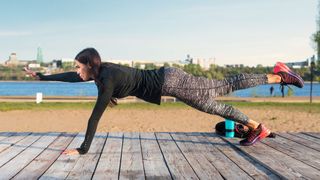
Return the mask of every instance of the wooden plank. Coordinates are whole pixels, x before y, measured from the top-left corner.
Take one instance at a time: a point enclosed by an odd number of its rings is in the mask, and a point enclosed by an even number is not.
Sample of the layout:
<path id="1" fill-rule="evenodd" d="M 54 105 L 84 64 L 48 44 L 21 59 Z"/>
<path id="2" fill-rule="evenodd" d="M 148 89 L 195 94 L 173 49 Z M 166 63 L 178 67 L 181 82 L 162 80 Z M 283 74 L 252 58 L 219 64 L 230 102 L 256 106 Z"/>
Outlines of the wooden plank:
<path id="1" fill-rule="evenodd" d="M 4 139 L 5 139 L 13 135 L 14 134 L 16 133 L 12 132 L 0 132 L 0 142 Z"/>
<path id="2" fill-rule="evenodd" d="M 213 143 L 212 145 L 220 151 L 226 156 L 240 168 L 244 171 L 250 176 L 254 179 L 279 179 L 281 178 L 266 168 L 258 162 L 252 159 L 245 154 L 231 146 L 227 144 L 226 143 L 225 141 L 221 139 L 221 137 L 214 133 L 203 133 L 202 132 L 203 136 L 199 135 L 196 135 L 200 133 L 195 134 L 195 135 L 202 143 L 207 142 L 207 141 Z M 231 168 L 231 172 L 227 172 L 232 174 L 233 170 Z M 227 164 L 228 169 L 231 166 Z M 206 140 L 207 139 L 211 140 L 210 141 Z M 223 173 L 226 174 L 228 173 Z"/>
<path id="3" fill-rule="evenodd" d="M 37 157 L 27 166 L 14 177 L 13 179 L 38 179 L 52 164 L 59 157 L 61 153 L 70 143 L 73 139 L 76 134 L 71 134 L 63 133 L 51 144 Z"/>
<path id="4" fill-rule="evenodd" d="M 239 139 L 235 138 L 231 139 L 223 138 L 233 144 L 237 148 L 241 150 L 246 154 L 257 161 L 264 164 L 264 166 L 275 173 L 280 176 L 284 179 L 291 179 L 304 178 L 319 179 L 320 172 L 315 169 L 297 160 L 262 143 L 257 143 L 252 146 L 241 146 L 239 143 Z"/>
<path id="5" fill-rule="evenodd" d="M 252 179 L 247 173 L 240 168 L 239 169 L 238 165 L 233 162 L 218 149 L 217 146 L 222 145 L 220 146 L 225 146 L 228 148 L 232 148 L 225 142 L 217 142 L 217 139 L 213 138 L 214 137 L 207 135 L 209 134 L 205 134 L 204 136 L 199 135 L 199 136 L 194 135 L 194 138 L 199 139 L 197 140 L 205 145 L 206 152 L 205 150 L 205 152 L 206 156 L 209 160 L 217 169 L 223 177 L 225 179 Z"/>
<path id="6" fill-rule="evenodd" d="M 185 158 L 170 135 L 171 134 L 165 133 L 155 133 L 156 137 L 164 158 L 167 163 L 170 172 L 174 180 L 175 179 L 199 179 L 187 160 Z"/>
<path id="7" fill-rule="evenodd" d="M 10 143 L 6 143 L 6 145 L 10 146 L 0 153 L 0 168 L 20 153 L 33 143 L 40 138 L 40 136 L 31 134 L 28 136 L 24 136 L 25 134 L 23 135 L 19 135 L 15 137 L 9 138 L 8 141 Z M 14 144 L 11 146 L 11 142 L 15 142 L 15 141 L 19 141 L 16 144 Z M 20 141 L 17 140 L 22 140 Z"/>
<path id="8" fill-rule="evenodd" d="M 111 179 L 118 179 L 119 175 L 120 167 L 121 154 L 122 150 L 123 138 L 123 133 L 109 132 L 108 137 L 105 145 L 98 163 L 96 170 L 94 174 L 93 179 L 99 180 L 100 179 L 106 179 L 104 180 Z"/>
<path id="9" fill-rule="evenodd" d="M 290 140 L 280 136 L 275 139 L 271 138 L 268 138 L 264 141 L 263 142 L 269 146 L 283 153 L 307 164 L 319 170 L 320 170 L 320 152 Z"/>
<path id="10" fill-rule="evenodd" d="M 302 133 L 316 138 L 320 139 L 320 133 L 308 132 L 304 132 Z"/>
<path id="11" fill-rule="evenodd" d="M 169 171 L 167 165 L 166 167 L 165 161 L 163 157 L 159 148 L 159 146 L 154 133 L 140 133 L 141 144 L 143 161 L 145 172 L 146 179 L 164 179 L 162 180 L 168 179 L 172 179 Z"/>
<path id="12" fill-rule="evenodd" d="M 96 134 L 93 140 L 90 148 L 87 154 L 81 155 L 80 157 L 73 168 L 70 172 L 66 179 L 91 179 L 95 170 L 97 163 L 98 162 L 104 145 L 108 134 L 106 133 L 96 133 Z"/>
<path id="13" fill-rule="evenodd" d="M 6 179 L 10 179 L 13 177 L 22 169 L 28 164 L 37 156 L 51 143 L 55 140 L 60 133 L 46 133 L 35 142 L 31 145 L 29 146 L 22 152 L 3 166 L 0 169 L 1 174 L 1 178 Z M 42 132 L 41 135 L 43 134 Z"/>
<path id="14" fill-rule="evenodd" d="M 303 134 L 302 133 L 299 137 L 299 135 L 295 135 L 298 133 L 293 134 L 289 133 L 276 133 L 279 135 L 285 138 L 300 144 L 313 149 L 319 151 L 320 151 L 320 144 L 316 143 L 312 141 L 308 140 L 308 138 L 304 138 L 303 136 L 308 136 Z"/>
<path id="15" fill-rule="evenodd" d="M 307 140 L 312 141 L 313 144 L 318 145 L 320 144 L 320 140 L 318 138 L 302 133 L 289 133 L 289 134 L 300 137 Z"/>
<path id="16" fill-rule="evenodd" d="M 196 173 L 200 179 L 223 179 L 222 177 L 216 168 L 211 164 L 209 160 L 205 157 L 207 152 L 205 147 L 204 147 L 203 143 L 196 139 L 193 139 L 192 136 L 188 136 L 187 133 L 170 133 L 173 138 L 185 157 L 191 165 L 193 169 Z"/>
<path id="17" fill-rule="evenodd" d="M 142 160 L 141 147 L 139 135 L 139 133 L 124 133 L 123 145 L 121 163 L 119 179 L 145 179 L 143 164 Z"/>
<path id="18" fill-rule="evenodd" d="M 200 142 L 205 149 L 204 153 L 210 162 L 213 164 L 223 177 L 225 179 L 252 179 L 243 169 L 239 168 L 237 164 L 236 164 L 232 161 L 216 147 L 219 146 L 226 146 L 227 148 L 231 148 L 231 146 L 225 142 L 217 142 L 218 139 L 216 139 L 208 134 L 209 133 L 204 133 L 204 136 L 199 134 L 199 135 L 194 134 L 192 135 L 194 140 Z"/>
<path id="19" fill-rule="evenodd" d="M 2 140 L 0 143 L 0 152 L 1 152 L 12 146 L 14 144 L 18 142 L 27 137 L 27 136 L 31 134 L 30 132 L 27 132 L 23 133 L 15 133 L 11 136 Z"/>
<path id="20" fill-rule="evenodd" d="M 68 175 L 69 173 L 75 165 L 80 156 L 81 155 L 69 155 L 61 154 L 59 157 L 50 167 L 40 178 L 41 179 L 65 179 Z M 80 146 L 84 139 L 84 133 L 79 133 L 72 141 L 68 146 L 67 149 L 74 149 L 80 147 Z"/>

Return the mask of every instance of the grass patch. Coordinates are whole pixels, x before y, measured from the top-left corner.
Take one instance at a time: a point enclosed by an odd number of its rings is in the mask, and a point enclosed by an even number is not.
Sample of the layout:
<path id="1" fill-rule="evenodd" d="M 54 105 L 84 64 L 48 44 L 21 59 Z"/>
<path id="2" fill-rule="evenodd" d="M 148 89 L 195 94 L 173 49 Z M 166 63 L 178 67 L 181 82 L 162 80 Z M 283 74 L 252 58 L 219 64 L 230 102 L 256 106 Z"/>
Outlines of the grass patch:
<path id="1" fill-rule="evenodd" d="M 31 102 L 0 102 L 0 111 L 25 110 L 50 110 L 73 109 L 87 109 L 91 110 L 95 104 L 94 102 L 47 102 L 38 104 Z M 320 113 L 320 103 L 312 103 L 314 104 L 306 103 L 291 103 L 269 102 L 227 102 L 225 103 L 234 106 L 238 108 L 245 108 L 264 109 L 277 108 L 277 109 L 293 111 L 300 111 L 312 113 Z M 139 110 L 146 109 L 161 109 L 184 108 L 190 108 L 189 106 L 183 103 L 179 102 L 174 103 L 170 102 L 166 102 L 161 104 L 160 106 L 155 104 L 147 103 L 126 103 L 120 104 L 114 108 L 117 109 L 135 109 Z"/>
<path id="2" fill-rule="evenodd" d="M 0 111 L 4 111 L 23 110 L 52 110 L 71 109 L 93 109 L 95 102 L 46 102 L 38 104 L 31 102 L 0 102 Z M 180 108 L 187 108 L 188 106 L 183 103 L 162 103 L 161 106 L 155 104 L 147 103 L 123 103 L 115 107 L 115 108 L 120 109 L 153 109 Z"/>
<path id="3" fill-rule="evenodd" d="M 81 103 L 70 103 L 58 102 L 42 103 L 38 104 L 30 102 L 1 102 L 0 105 L 0 111 L 4 111 L 21 110 L 46 110 L 65 109 L 92 109 L 94 105 L 94 103 L 87 102 Z"/>

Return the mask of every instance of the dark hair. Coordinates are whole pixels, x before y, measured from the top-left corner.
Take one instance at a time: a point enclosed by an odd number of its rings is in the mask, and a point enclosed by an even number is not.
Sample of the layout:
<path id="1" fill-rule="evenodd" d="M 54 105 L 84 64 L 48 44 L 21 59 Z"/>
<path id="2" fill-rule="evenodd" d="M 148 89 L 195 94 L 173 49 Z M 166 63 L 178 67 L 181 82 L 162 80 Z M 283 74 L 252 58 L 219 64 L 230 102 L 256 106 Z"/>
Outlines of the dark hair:
<path id="1" fill-rule="evenodd" d="M 84 49 L 76 55 L 75 59 L 79 62 L 86 65 L 90 66 L 90 73 L 93 74 L 93 77 L 96 84 L 100 86 L 97 87 L 102 88 L 100 90 L 104 91 L 105 89 L 104 85 L 98 78 L 100 71 L 102 65 L 101 58 L 97 50 L 93 48 L 88 48 Z M 110 102 L 109 105 L 109 106 L 113 107 L 113 106 L 117 105 L 117 99 L 112 97 Z"/>
<path id="2" fill-rule="evenodd" d="M 76 55 L 75 59 L 79 62 L 83 64 L 88 65 L 92 68 L 90 70 L 91 72 L 89 73 L 93 74 L 94 78 L 94 79 L 97 83 L 98 79 L 99 73 L 101 65 L 101 59 L 99 53 L 93 48 L 87 48 L 83 50 Z M 102 82 L 98 82 L 99 85 Z"/>

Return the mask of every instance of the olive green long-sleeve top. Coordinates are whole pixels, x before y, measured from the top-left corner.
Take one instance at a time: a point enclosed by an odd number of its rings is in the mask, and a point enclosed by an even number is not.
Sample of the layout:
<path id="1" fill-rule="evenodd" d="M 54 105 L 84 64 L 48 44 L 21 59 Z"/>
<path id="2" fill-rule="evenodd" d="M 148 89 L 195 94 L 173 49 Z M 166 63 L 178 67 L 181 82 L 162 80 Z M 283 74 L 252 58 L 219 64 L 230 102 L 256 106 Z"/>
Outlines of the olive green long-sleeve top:
<path id="1" fill-rule="evenodd" d="M 163 67 L 157 70 L 141 70 L 124 66 L 111 63 L 105 63 L 101 66 L 98 78 L 97 79 L 103 84 L 96 83 L 98 90 L 98 95 L 97 100 L 91 115 L 88 121 L 88 123 L 84 141 L 79 149 L 77 148 L 80 154 L 84 154 L 88 152 L 97 128 L 100 119 L 102 115 L 110 101 L 111 97 L 118 98 L 122 98 L 128 96 L 135 96 L 144 100 L 151 103 L 160 104 L 161 102 L 161 92 L 164 79 L 164 69 Z M 76 72 L 67 72 L 63 73 L 51 75 L 42 75 L 41 73 L 37 73 L 40 79 L 40 80 L 49 81 L 77 82 L 84 82 Z"/>

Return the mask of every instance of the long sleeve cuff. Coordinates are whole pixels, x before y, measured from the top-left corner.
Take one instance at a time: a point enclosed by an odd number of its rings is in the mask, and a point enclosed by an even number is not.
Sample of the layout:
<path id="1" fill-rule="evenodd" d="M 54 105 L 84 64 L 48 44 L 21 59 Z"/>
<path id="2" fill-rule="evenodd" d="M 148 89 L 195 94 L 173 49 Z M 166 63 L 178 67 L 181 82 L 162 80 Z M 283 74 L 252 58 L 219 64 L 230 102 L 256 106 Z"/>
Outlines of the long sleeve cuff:
<path id="1" fill-rule="evenodd" d="M 36 72 L 36 75 L 40 78 L 38 79 L 43 80 L 44 75 L 42 73 L 38 72 Z"/>
<path id="2" fill-rule="evenodd" d="M 76 149 L 79 153 L 80 154 L 85 154 L 89 151 L 87 150 L 85 150 L 81 148 L 76 148 Z"/>

